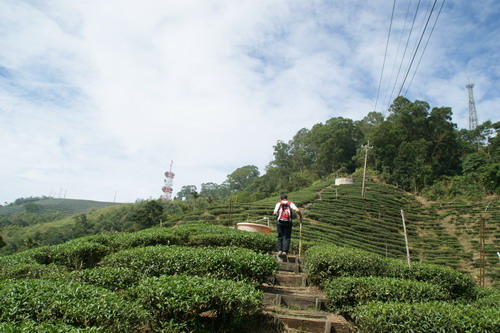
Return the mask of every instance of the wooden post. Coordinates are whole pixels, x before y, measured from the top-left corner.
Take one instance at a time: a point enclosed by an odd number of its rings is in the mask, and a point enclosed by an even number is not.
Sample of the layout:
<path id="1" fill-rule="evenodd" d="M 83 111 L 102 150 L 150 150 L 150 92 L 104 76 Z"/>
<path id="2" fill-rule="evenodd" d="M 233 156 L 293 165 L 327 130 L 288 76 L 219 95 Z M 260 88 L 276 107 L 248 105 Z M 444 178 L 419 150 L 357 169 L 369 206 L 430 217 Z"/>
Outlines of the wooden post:
<path id="1" fill-rule="evenodd" d="M 229 225 L 232 225 L 232 199 L 230 196 L 229 201 Z"/>
<path id="2" fill-rule="evenodd" d="M 485 228 L 485 220 L 483 216 L 481 216 L 480 221 L 480 269 L 479 284 L 482 288 L 483 287 L 485 286 L 485 234 L 484 236 Z"/>
<path id="3" fill-rule="evenodd" d="M 483 214 L 480 214 L 480 270 L 479 283 L 481 287 L 485 287 L 485 268 L 486 264 L 485 253 L 485 219 Z M 491 200 L 487 205 L 484 211 L 484 213 L 486 213 L 489 206 L 492 202 Z"/>
<path id="4" fill-rule="evenodd" d="M 301 258 L 302 246 L 301 240 L 302 238 L 302 217 L 300 218 L 299 231 L 299 258 Z"/>
<path id="5" fill-rule="evenodd" d="M 403 221 L 404 234 L 406 246 L 407 256 L 407 260 L 409 268 L 411 268 L 411 263 L 409 247 L 408 242 L 407 232 L 406 230 L 405 217 L 403 209 L 401 209 L 402 223 Z"/>
<path id="6" fill-rule="evenodd" d="M 365 184 L 366 172 L 367 161 L 368 149 L 372 149 L 374 147 L 369 146 L 369 142 L 368 140 L 368 145 L 362 145 L 361 148 L 365 149 L 365 154 L 364 167 L 362 185 L 362 189 L 361 196 L 364 197 Z"/>

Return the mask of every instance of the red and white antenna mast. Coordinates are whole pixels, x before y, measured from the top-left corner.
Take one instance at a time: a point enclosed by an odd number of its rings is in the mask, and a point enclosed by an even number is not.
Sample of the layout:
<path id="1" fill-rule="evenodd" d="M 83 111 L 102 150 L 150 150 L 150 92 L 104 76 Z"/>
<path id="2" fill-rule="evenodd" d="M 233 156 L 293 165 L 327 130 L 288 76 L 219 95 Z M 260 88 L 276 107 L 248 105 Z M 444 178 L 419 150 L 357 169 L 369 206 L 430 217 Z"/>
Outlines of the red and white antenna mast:
<path id="1" fill-rule="evenodd" d="M 172 195 L 173 189 L 172 185 L 173 183 L 173 179 L 175 175 L 172 171 L 172 167 L 173 161 L 171 161 L 170 168 L 170 170 L 165 172 L 164 186 L 162 188 L 163 193 L 161 197 L 161 200 L 166 201 L 171 201 L 172 199 Z"/>

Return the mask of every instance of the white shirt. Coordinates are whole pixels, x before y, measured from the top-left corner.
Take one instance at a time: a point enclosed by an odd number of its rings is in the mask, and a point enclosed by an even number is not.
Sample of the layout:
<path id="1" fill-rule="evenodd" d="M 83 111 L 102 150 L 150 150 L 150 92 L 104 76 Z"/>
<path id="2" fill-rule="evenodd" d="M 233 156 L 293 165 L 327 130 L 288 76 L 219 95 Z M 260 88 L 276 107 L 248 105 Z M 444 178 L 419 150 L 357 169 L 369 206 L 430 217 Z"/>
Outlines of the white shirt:
<path id="1" fill-rule="evenodd" d="M 279 202 L 275 205 L 274 211 L 274 215 L 276 215 L 277 214 L 280 207 L 282 203 L 285 204 L 288 202 L 289 202 L 290 206 L 290 208 L 294 210 L 294 211 L 298 211 L 298 209 L 294 203 L 285 199 Z"/>

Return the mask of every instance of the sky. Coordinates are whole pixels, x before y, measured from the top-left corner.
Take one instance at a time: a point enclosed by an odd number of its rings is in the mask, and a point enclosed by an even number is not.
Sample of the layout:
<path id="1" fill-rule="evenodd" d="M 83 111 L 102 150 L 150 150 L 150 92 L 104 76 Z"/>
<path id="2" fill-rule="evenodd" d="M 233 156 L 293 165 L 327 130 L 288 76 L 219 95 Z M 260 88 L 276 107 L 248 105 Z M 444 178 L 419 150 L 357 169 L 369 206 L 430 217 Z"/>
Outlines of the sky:
<path id="1" fill-rule="evenodd" d="M 373 110 L 384 113 L 399 91 L 408 99 L 427 101 L 431 107 L 451 106 L 457 128 L 468 128 L 468 92 L 464 85 L 472 82 L 478 122 L 499 121 L 500 93 L 500 1 L 386 0 L 263 0 L 241 1 L 219 0 L 85 0 L 0 0 L 0 204 L 12 202 L 17 198 L 34 196 L 124 202 L 160 198 L 166 172 L 172 163 L 174 196 L 184 185 L 195 185 L 199 191 L 203 183 L 221 183 L 240 166 L 256 165 L 262 175 L 273 158 L 273 146 L 280 140 L 287 142 L 300 130 L 337 116 L 359 121 Z"/>

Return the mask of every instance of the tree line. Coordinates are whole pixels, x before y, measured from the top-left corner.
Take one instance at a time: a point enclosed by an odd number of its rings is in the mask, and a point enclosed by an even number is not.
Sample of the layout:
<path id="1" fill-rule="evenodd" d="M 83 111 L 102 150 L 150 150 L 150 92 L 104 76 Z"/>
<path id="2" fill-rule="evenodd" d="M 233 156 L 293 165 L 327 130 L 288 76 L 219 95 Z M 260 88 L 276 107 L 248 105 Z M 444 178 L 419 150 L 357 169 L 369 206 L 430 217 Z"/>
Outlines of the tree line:
<path id="1" fill-rule="evenodd" d="M 499 193 L 500 175 L 500 122 L 485 121 L 472 130 L 458 128 L 452 121 L 452 109 L 448 107 L 430 107 L 428 102 L 416 100 L 412 102 L 401 96 L 394 100 L 386 116 L 379 112 L 370 112 L 363 119 L 356 121 L 341 117 L 336 117 L 315 125 L 310 129 L 302 128 L 287 142 L 279 140 L 274 146 L 273 160 L 266 166 L 264 174 L 260 175 L 258 168 L 252 164 L 235 169 L 222 184 L 203 183 L 199 192 L 194 185 L 184 186 L 175 199 L 193 199 L 203 197 L 211 201 L 236 196 L 246 201 L 256 200 L 280 193 L 298 190 L 330 175 L 351 175 L 363 167 L 365 152 L 361 145 L 370 145 L 367 163 L 370 172 L 386 182 L 410 192 L 426 195 L 434 199 L 458 196 L 476 198 Z"/>

